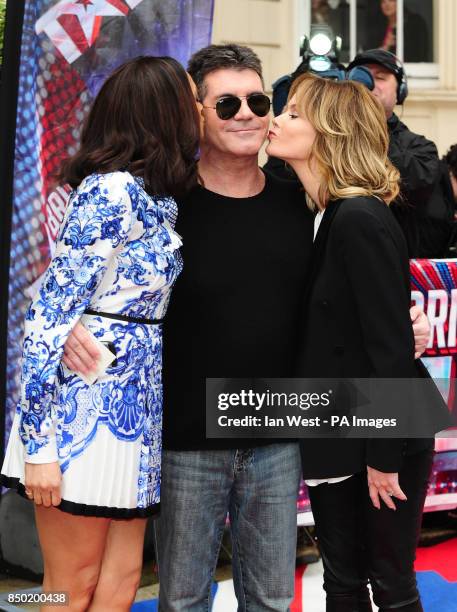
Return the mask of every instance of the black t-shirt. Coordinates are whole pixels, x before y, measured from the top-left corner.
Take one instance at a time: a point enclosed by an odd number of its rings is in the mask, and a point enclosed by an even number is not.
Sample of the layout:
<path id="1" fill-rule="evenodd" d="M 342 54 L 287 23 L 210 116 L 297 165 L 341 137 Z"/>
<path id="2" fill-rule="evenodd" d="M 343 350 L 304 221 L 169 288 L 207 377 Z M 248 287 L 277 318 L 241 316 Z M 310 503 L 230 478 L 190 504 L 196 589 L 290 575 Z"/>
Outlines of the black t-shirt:
<path id="1" fill-rule="evenodd" d="M 174 287 L 164 326 L 164 449 L 217 449 L 253 446 L 253 441 L 205 439 L 205 377 L 292 377 L 299 331 L 298 323 L 312 243 L 313 221 L 305 202 L 304 192 L 295 185 L 266 174 L 266 186 L 260 194 L 247 198 L 228 198 L 199 187 L 180 202 L 176 230 L 183 238 L 184 268 Z M 269 442 L 257 440 L 255 445 Z"/>

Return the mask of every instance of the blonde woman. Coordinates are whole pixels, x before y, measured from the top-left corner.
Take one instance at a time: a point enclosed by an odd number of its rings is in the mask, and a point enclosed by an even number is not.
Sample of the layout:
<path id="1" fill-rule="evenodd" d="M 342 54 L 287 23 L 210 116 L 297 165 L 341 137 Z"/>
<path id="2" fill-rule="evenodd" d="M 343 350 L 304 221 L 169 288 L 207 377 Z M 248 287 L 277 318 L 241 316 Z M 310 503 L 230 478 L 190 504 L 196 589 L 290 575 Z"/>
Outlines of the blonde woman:
<path id="1" fill-rule="evenodd" d="M 409 318 L 410 288 L 407 248 L 402 232 L 388 206 L 399 193 L 399 173 L 387 159 L 388 133 L 383 109 L 366 88 L 355 82 L 335 82 L 304 74 L 293 83 L 286 111 L 274 120 L 267 152 L 288 162 L 299 177 L 316 212 L 314 254 L 306 302 L 305 331 L 298 372 L 299 376 L 336 378 L 353 377 L 418 377 L 418 366 L 414 360 L 414 341 Z M 413 565 L 418 533 L 432 459 L 433 440 L 307 439 L 301 445 L 304 478 L 308 484 L 324 566 L 324 588 L 327 593 L 327 612 L 359 612 L 372 610 L 366 585 L 370 581 L 375 603 L 381 610 L 422 611 Z"/>

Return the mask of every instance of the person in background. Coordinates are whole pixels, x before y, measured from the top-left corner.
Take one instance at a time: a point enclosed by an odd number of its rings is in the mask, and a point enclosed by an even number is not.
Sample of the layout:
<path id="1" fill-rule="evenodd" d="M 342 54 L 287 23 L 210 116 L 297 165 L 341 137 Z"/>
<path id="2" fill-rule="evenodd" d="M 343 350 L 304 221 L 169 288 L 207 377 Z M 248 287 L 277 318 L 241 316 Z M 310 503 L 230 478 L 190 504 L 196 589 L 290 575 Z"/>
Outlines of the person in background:
<path id="1" fill-rule="evenodd" d="M 404 58 L 406 62 L 419 62 L 432 61 L 429 57 L 429 37 L 426 24 L 423 18 L 418 14 L 412 12 L 405 5 L 404 9 Z M 382 38 L 375 47 L 396 54 L 397 50 L 397 0 L 380 0 L 380 10 L 385 22 Z"/>
<path id="2" fill-rule="evenodd" d="M 420 363 L 415 363 L 413 337 L 409 320 L 410 290 L 409 263 L 405 239 L 388 206 L 399 194 L 399 172 L 387 158 L 389 138 L 382 106 L 363 85 L 352 81 L 337 82 L 306 74 L 294 80 L 285 112 L 273 120 L 267 153 L 285 160 L 291 165 L 302 183 L 311 206 L 316 210 L 314 250 L 303 314 L 303 334 L 296 375 L 311 378 L 415 378 L 424 375 Z M 367 584 L 370 580 L 374 601 L 381 611 L 423 612 L 414 572 L 415 551 L 433 456 L 433 439 L 405 440 L 399 438 L 353 439 L 310 438 L 300 442 L 303 475 L 307 483 L 324 567 L 324 588 L 327 594 L 327 612 L 368 612 L 372 610 Z"/>
<path id="3" fill-rule="evenodd" d="M 441 257 L 446 249 L 449 236 L 443 236 L 442 220 L 447 220 L 446 206 L 442 197 L 437 206 L 439 219 L 435 224 L 436 213 L 433 217 L 429 215 L 427 206 L 436 185 L 440 179 L 440 166 L 438 154 L 435 144 L 423 136 L 413 133 L 398 117 L 394 112 L 395 106 L 403 104 L 408 94 L 407 81 L 403 66 L 396 56 L 388 51 L 377 49 L 372 49 L 358 54 L 349 65 L 348 69 L 358 66 L 364 66 L 369 69 L 373 77 L 375 86 L 372 93 L 380 102 L 384 108 L 389 135 L 389 159 L 400 172 L 401 177 L 400 188 L 400 197 L 392 205 L 392 209 L 405 234 L 410 258 L 431 257 Z"/>
<path id="4" fill-rule="evenodd" d="M 397 4 L 396 0 L 380 0 L 380 8 L 387 22 L 382 42 L 379 46 L 379 48 L 396 54 L 396 34 L 397 12 Z"/>
<path id="5" fill-rule="evenodd" d="M 436 182 L 432 193 L 426 204 L 425 211 L 428 227 L 424 224 L 424 230 L 421 234 L 422 243 L 421 250 L 423 256 L 433 258 L 455 258 L 457 254 L 457 219 L 456 215 L 457 201 L 457 145 L 453 145 L 439 163 L 439 178 Z"/>
<path id="6" fill-rule="evenodd" d="M 311 25 L 327 25 L 331 27 L 335 35 L 341 35 L 341 10 L 346 7 L 346 0 L 312 0 L 311 5 Z"/>
<path id="7" fill-rule="evenodd" d="M 329 14 L 330 8 L 328 4 L 328 0 L 312 0 L 311 5 L 311 22 L 314 24 L 329 24 Z"/>
<path id="8" fill-rule="evenodd" d="M 457 258 L 457 145 L 452 145 L 446 154 L 440 161 L 440 178 L 435 187 L 427 206 L 430 216 L 435 215 L 441 222 L 443 236 L 443 240 L 448 239 L 447 249 L 443 252 L 442 257 Z M 445 219 L 442 221 L 443 211 L 445 211 Z M 443 208 L 443 201 L 445 204 L 445 208 Z"/>
<path id="9" fill-rule="evenodd" d="M 445 164 L 447 171 L 446 175 L 449 181 L 449 185 L 446 191 L 447 191 L 449 199 L 454 205 L 454 217 L 456 213 L 455 211 L 457 207 L 457 144 L 453 144 L 450 148 L 446 154 L 442 159 L 442 164 Z"/>
<path id="10" fill-rule="evenodd" d="M 338 36 L 342 39 L 341 61 L 348 61 L 349 57 L 349 4 L 344 0 L 312 0 L 311 7 L 311 29 L 310 33 L 311 37 L 315 31 L 319 31 L 324 26 L 329 26 L 331 36 Z"/>
<path id="11" fill-rule="evenodd" d="M 173 285 L 182 268 L 179 238 L 173 229 L 177 211 L 174 197 L 186 194 L 197 182 L 196 155 L 199 143 L 199 117 L 186 73 L 175 59 L 164 57 L 139 57 L 118 68 L 106 81 L 94 101 L 82 132 L 80 150 L 63 165 L 60 180 L 73 188 L 50 265 L 26 315 L 20 397 L 1 474 L 1 485 L 12 487 L 35 503 L 36 522 L 44 561 L 44 592 L 67 592 L 71 611 L 129 611 L 140 580 L 146 517 L 156 515 L 160 506 L 162 431 L 162 324 Z M 116 361 L 98 375 L 96 382 L 87 382 L 61 363 L 67 338 L 78 324 L 115 354 Z"/>

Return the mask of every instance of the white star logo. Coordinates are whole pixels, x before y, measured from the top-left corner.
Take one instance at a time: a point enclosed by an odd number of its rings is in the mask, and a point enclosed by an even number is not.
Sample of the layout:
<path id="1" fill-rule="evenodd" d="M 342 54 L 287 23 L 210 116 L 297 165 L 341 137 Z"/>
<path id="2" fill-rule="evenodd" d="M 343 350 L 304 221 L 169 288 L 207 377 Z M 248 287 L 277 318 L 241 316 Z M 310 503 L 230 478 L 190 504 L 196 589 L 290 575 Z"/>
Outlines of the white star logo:
<path id="1" fill-rule="evenodd" d="M 143 0 L 61 0 L 43 15 L 38 20 L 35 27 L 37 34 L 45 33 L 70 64 L 83 54 L 76 43 L 76 32 L 74 38 L 59 22 L 59 18 L 72 15 L 77 17 L 89 47 L 93 45 L 98 35 L 102 18 L 106 16 L 126 16 L 130 10 L 136 7 Z"/>

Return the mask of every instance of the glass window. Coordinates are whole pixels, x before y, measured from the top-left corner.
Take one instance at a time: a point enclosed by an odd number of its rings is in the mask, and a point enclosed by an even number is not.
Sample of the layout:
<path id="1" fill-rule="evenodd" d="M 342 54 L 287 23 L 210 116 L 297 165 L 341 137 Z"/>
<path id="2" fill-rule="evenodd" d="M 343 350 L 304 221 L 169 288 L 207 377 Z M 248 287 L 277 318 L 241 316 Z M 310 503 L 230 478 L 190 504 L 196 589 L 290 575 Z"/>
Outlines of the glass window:
<path id="1" fill-rule="evenodd" d="M 307 27 L 303 30 L 309 32 L 324 26 L 331 28 L 332 33 L 342 38 L 342 50 L 340 61 L 344 63 L 349 62 L 355 53 L 370 48 L 382 48 L 392 51 L 407 63 L 432 63 L 437 61 L 435 54 L 436 43 L 434 39 L 435 18 L 437 13 L 438 0 L 298 0 L 302 17 L 301 24 Z M 432 67 L 425 69 L 434 71 Z"/>
<path id="2" fill-rule="evenodd" d="M 396 0 L 357 0 L 357 49 L 382 48 L 390 51 L 403 58 L 406 63 L 433 62 L 433 0 L 404 0 L 402 4 Z M 403 21 L 403 38 L 399 37 L 398 25 Z M 403 3 L 403 17 L 399 14 Z"/>
<path id="3" fill-rule="evenodd" d="M 328 26 L 334 36 L 339 36 L 342 40 L 342 48 L 340 61 L 345 62 L 350 62 L 350 36 L 349 32 L 350 26 L 350 8 L 348 0 L 311 0 L 311 35 L 322 26 Z"/>
<path id="4" fill-rule="evenodd" d="M 404 61 L 412 63 L 415 62 L 431 62 L 435 61 L 433 40 L 434 22 L 433 0 L 405 0 L 404 5 L 403 25 L 404 37 Z"/>

